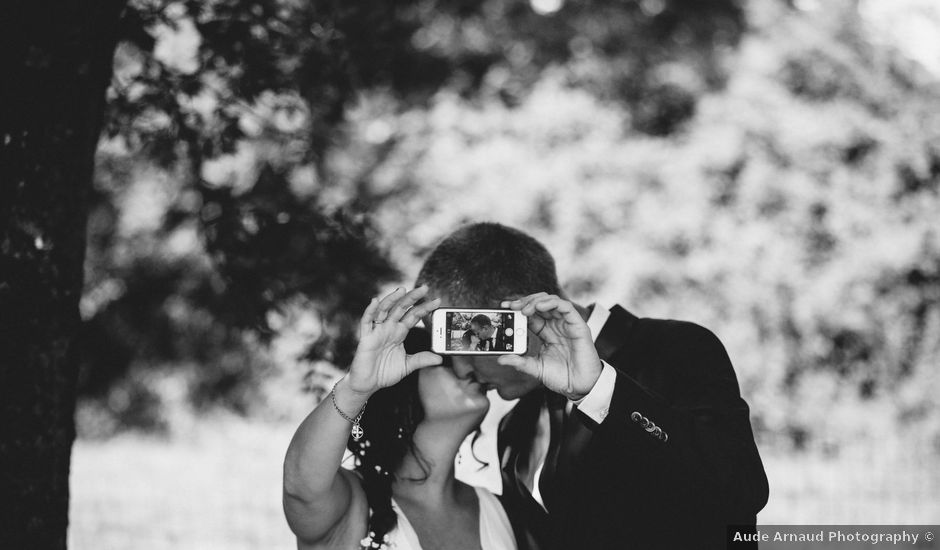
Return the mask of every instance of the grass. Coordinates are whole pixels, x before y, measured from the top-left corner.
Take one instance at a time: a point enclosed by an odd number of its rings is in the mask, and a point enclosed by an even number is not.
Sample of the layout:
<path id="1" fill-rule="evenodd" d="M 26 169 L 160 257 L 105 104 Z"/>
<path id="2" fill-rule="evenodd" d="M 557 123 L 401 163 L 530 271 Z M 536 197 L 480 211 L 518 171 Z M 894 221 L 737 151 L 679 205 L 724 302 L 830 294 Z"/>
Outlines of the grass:
<path id="1" fill-rule="evenodd" d="M 167 440 L 128 434 L 105 441 L 77 441 L 73 453 L 70 546 L 73 550 L 212 550 L 287 549 L 296 547 L 282 514 L 280 488 L 282 459 L 295 426 L 219 419 L 204 422 L 190 434 Z M 940 522 L 940 473 L 937 458 L 915 458 L 901 444 L 882 444 L 831 459 L 763 452 L 771 486 L 771 501 L 758 518 L 761 524 L 934 524 Z"/>
<path id="2" fill-rule="evenodd" d="M 293 427 L 225 422 L 198 430 L 198 435 L 166 441 L 138 436 L 123 436 L 103 442 L 78 441 L 73 451 L 71 482 L 72 493 L 69 547 L 78 550 L 176 549 L 225 550 L 292 548 L 296 547 L 281 512 L 281 464 Z"/>

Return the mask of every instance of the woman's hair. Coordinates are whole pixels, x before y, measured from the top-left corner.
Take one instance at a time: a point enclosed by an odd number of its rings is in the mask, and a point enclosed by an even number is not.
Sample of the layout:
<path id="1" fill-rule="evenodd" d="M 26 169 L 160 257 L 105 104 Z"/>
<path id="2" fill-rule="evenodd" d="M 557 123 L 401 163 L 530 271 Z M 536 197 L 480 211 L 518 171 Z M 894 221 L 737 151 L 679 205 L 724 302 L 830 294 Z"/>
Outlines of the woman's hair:
<path id="1" fill-rule="evenodd" d="M 393 386 L 377 391 L 369 400 L 360 422 L 365 435 L 358 441 L 350 438 L 346 444 L 354 458 L 354 469 L 361 476 L 371 513 L 368 524 L 368 533 L 371 540 L 381 544 L 386 534 L 396 527 L 397 517 L 391 503 L 393 482 L 396 478 L 396 473 L 408 453 L 413 453 L 425 476 L 411 481 L 424 481 L 430 470 L 430 466 L 414 445 L 415 430 L 425 416 L 418 389 L 418 372 L 414 372 Z M 478 427 L 473 440 L 474 444 L 481 433 Z M 481 468 L 488 464 L 481 462 Z"/>
<path id="2" fill-rule="evenodd" d="M 461 349 L 465 350 L 469 350 L 472 343 L 472 336 L 470 331 L 468 328 L 461 337 L 461 343 L 462 347 Z"/>

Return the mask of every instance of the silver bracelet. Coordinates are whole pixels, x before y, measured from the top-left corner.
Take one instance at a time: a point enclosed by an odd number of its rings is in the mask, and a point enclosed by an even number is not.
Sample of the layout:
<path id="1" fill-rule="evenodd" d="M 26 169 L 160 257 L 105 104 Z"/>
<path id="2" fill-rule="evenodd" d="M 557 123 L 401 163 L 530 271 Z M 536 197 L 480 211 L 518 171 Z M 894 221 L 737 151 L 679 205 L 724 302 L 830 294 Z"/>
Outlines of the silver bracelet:
<path id="1" fill-rule="evenodd" d="M 335 392 L 336 385 L 334 385 L 330 393 L 333 406 L 339 415 L 347 421 L 352 423 L 352 427 L 350 432 L 354 441 L 358 441 L 363 437 L 364 432 L 360 424 L 360 422 L 365 410 L 367 402 L 365 402 L 355 418 L 353 418 L 346 415 L 339 407 L 336 401 Z"/>

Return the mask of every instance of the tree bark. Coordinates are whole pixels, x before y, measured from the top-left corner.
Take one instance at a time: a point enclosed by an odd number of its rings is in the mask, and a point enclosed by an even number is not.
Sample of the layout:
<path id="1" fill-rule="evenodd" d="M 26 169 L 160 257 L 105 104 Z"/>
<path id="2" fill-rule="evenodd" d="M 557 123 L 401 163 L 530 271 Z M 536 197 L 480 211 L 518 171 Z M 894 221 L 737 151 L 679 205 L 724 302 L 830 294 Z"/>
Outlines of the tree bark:
<path id="1" fill-rule="evenodd" d="M 123 0 L 49 2 L 15 0 L 3 2 L 0 11 L 0 33 L 3 37 L 0 95 L 0 549 L 65 548 L 67 539 L 70 453 L 75 431 L 73 418 L 77 369 L 74 341 L 80 323 L 79 304 L 82 289 L 87 204 L 92 182 L 94 157 L 101 126 Z"/>

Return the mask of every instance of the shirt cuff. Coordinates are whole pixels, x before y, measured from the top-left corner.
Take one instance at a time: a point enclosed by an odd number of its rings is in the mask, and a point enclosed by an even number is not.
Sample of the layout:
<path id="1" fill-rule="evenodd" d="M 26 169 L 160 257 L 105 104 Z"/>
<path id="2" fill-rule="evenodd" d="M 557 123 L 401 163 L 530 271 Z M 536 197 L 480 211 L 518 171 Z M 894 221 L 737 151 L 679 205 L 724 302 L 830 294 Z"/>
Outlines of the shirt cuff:
<path id="1" fill-rule="evenodd" d="M 602 423 L 609 413 L 610 406 L 613 396 L 616 380 L 616 370 L 606 362 L 602 361 L 603 365 L 603 369 L 594 386 L 587 395 L 580 399 L 572 402 L 582 412 L 598 424 Z"/>

